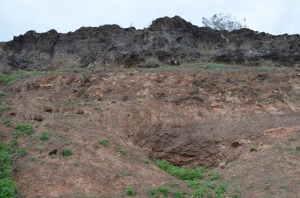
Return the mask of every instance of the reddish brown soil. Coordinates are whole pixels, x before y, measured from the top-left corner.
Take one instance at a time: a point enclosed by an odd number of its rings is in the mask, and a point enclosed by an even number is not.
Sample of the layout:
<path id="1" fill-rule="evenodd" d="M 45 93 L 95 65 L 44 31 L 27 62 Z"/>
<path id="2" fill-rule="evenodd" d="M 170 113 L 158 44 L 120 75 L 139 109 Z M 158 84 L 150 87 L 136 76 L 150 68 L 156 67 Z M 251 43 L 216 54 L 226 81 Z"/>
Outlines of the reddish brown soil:
<path id="1" fill-rule="evenodd" d="M 296 150 L 300 143 L 300 77 L 294 69 L 282 72 L 248 70 L 242 71 L 208 72 L 180 69 L 170 71 L 125 70 L 70 72 L 54 72 L 20 81 L 1 88 L 8 95 L 0 98 L 2 105 L 9 105 L 10 109 L 4 112 L 1 117 L 12 119 L 14 123 L 26 123 L 34 126 L 34 133 L 30 136 L 19 138 L 19 146 L 25 148 L 29 155 L 14 158 L 14 174 L 20 197 L 78 197 L 106 195 L 120 197 L 124 197 L 124 189 L 128 186 L 133 186 L 136 190 L 136 197 L 146 197 L 147 189 L 167 183 L 175 183 L 179 181 L 158 168 L 151 160 L 149 165 L 144 163 L 144 159 L 165 159 L 176 165 L 187 167 L 195 167 L 199 166 L 214 167 L 229 183 L 230 191 L 238 190 L 242 197 L 300 197 L 300 152 Z M 13 129 L 0 124 L 1 142 L 9 141 Z M 51 134 L 49 141 L 42 141 L 38 138 L 45 131 Z M 62 149 L 71 149 L 74 154 L 69 157 L 62 157 Z M 107 149 L 98 143 L 106 138 L 112 145 Z M 126 151 L 127 156 L 123 156 L 114 147 L 118 146 Z M 58 153 L 54 158 L 48 154 L 56 148 Z M 253 147 L 259 151 L 253 152 L 248 151 Z M 223 164 L 221 169 L 218 164 Z"/>

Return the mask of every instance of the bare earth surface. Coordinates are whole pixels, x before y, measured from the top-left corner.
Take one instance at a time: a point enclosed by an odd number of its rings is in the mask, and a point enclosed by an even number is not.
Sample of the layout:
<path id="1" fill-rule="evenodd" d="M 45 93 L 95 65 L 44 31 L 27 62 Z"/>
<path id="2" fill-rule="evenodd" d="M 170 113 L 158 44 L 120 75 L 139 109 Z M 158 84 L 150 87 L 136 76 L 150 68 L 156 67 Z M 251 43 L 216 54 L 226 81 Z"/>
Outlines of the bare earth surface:
<path id="1" fill-rule="evenodd" d="M 175 165 L 186 167 L 211 167 L 221 174 L 222 179 L 228 183 L 228 198 L 233 191 L 238 191 L 241 197 L 281 198 L 285 197 L 294 198 L 300 197 L 300 149 L 295 149 L 300 147 L 300 73 L 293 69 L 279 70 L 237 69 L 233 66 L 220 70 L 193 67 L 165 69 L 161 68 L 137 70 L 129 69 L 86 71 L 50 72 L 28 78 L 0 87 L 8 95 L 0 98 L 0 105 L 10 107 L 1 114 L 1 119 L 10 119 L 15 123 L 25 123 L 34 126 L 33 134 L 19 138 L 19 147 L 26 149 L 27 155 L 14 158 L 14 176 L 18 189 L 18 196 L 31 198 L 40 197 L 97 197 L 106 196 L 125 197 L 124 190 L 129 186 L 135 187 L 136 197 L 147 197 L 147 190 L 164 184 L 183 183 L 157 167 L 152 160 L 165 159 Z M 4 125 L 1 120 L 0 128 L 0 142 L 9 142 L 13 129 Z M 61 154 L 65 148 L 71 150 L 73 155 L 65 157 Z M 48 132 L 49 141 L 40 140 L 42 132 Z M 109 140 L 109 148 L 98 143 L 102 140 Z"/>

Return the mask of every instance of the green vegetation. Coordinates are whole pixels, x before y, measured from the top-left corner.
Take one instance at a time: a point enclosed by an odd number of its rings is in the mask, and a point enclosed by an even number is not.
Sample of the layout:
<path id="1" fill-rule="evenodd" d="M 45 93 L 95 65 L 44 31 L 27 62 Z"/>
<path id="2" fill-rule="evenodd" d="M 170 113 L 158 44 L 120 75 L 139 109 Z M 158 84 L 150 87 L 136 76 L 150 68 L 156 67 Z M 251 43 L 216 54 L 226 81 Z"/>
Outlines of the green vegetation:
<path id="1" fill-rule="evenodd" d="M 197 189 L 200 185 L 201 187 L 201 182 L 198 180 L 190 180 L 192 181 L 188 181 L 188 187 L 192 189 Z"/>
<path id="2" fill-rule="evenodd" d="M 149 164 L 151 162 L 147 159 L 143 159 L 145 160 L 143 161 L 145 164 Z"/>
<path id="3" fill-rule="evenodd" d="M 16 124 L 15 128 L 14 135 L 17 135 L 18 137 L 22 135 L 30 135 L 33 131 L 33 127 L 29 125 L 25 124 Z"/>
<path id="4" fill-rule="evenodd" d="M 292 151 L 294 149 L 290 146 L 285 146 L 284 149 L 286 151 Z"/>
<path id="5" fill-rule="evenodd" d="M 210 175 L 206 178 L 210 181 L 215 181 L 220 179 L 221 178 L 220 174 L 216 172 L 214 172 L 210 173 Z"/>
<path id="6" fill-rule="evenodd" d="M 69 149 L 64 149 L 62 153 L 64 157 L 67 157 L 73 155 L 73 152 Z"/>
<path id="7" fill-rule="evenodd" d="M 75 163 L 74 161 L 74 165 L 75 167 L 79 167 L 79 162 L 76 161 Z"/>
<path id="8" fill-rule="evenodd" d="M 160 197 L 160 195 L 167 197 L 171 196 L 179 198 L 185 197 L 194 198 L 210 198 L 214 197 L 218 198 L 229 197 L 227 190 L 227 183 L 221 182 L 221 176 L 219 173 L 211 171 L 208 169 L 201 167 L 193 169 L 189 168 L 185 168 L 177 167 L 164 160 L 159 160 L 155 162 L 157 166 L 166 171 L 171 175 L 176 177 L 185 181 L 189 190 L 184 191 L 178 187 L 179 185 L 173 186 L 177 189 L 171 189 L 166 185 L 155 188 L 148 191 L 148 196 L 153 197 Z M 239 193 L 233 193 L 232 196 L 239 196 Z"/>
<path id="9" fill-rule="evenodd" d="M 194 192 L 190 193 L 190 197 L 195 198 L 212 198 L 213 196 L 211 192 L 207 189 L 203 188 L 205 189 L 201 189 Z"/>
<path id="10" fill-rule="evenodd" d="M 182 190 L 178 190 L 173 193 L 174 198 L 183 198 L 184 196 L 184 192 Z"/>
<path id="11" fill-rule="evenodd" d="M 125 193 L 127 196 L 134 196 L 135 195 L 135 191 L 133 187 L 127 187 Z"/>
<path id="12" fill-rule="evenodd" d="M 7 127 L 13 127 L 14 124 L 13 124 L 12 120 L 8 119 L 5 119 L 3 122 L 3 124 Z"/>
<path id="13" fill-rule="evenodd" d="M 156 165 L 162 169 L 166 171 L 171 175 L 183 180 L 193 180 L 202 178 L 202 174 L 208 171 L 207 170 L 207 169 L 201 167 L 194 169 L 177 167 L 172 165 L 168 162 L 165 160 L 158 160 L 157 162 L 156 160 Z"/>
<path id="14" fill-rule="evenodd" d="M 15 197 L 16 187 L 13 181 L 12 168 L 12 152 L 10 147 L 9 146 L 9 145 L 4 144 L 0 144 L 0 197 L 6 198 L 11 198 Z"/>
<path id="15" fill-rule="evenodd" d="M 5 105 L 0 105 L 0 114 L 9 109 L 9 106 Z"/>
<path id="16" fill-rule="evenodd" d="M 38 135 L 34 135 L 31 137 L 33 141 L 39 141 L 39 136 Z"/>
<path id="17" fill-rule="evenodd" d="M 161 186 L 157 188 L 159 192 L 160 191 L 163 195 L 164 197 L 168 197 L 170 193 L 170 187 L 168 186 Z"/>
<path id="18" fill-rule="evenodd" d="M 120 147 L 116 145 L 115 147 L 116 151 L 117 151 L 123 155 L 123 156 L 127 156 L 127 154 L 125 150 Z"/>
<path id="19" fill-rule="evenodd" d="M 257 148 L 253 147 L 251 147 L 250 150 L 250 152 L 257 152 L 258 151 Z"/>
<path id="20" fill-rule="evenodd" d="M 3 97 L 7 95 L 5 92 L 1 91 L 0 92 L 0 97 Z"/>
<path id="21" fill-rule="evenodd" d="M 300 146 L 298 146 L 294 149 L 299 152 L 300 152 Z"/>
<path id="22" fill-rule="evenodd" d="M 19 148 L 16 150 L 16 154 L 20 157 L 24 157 L 23 156 L 27 155 L 27 151 L 23 148 Z"/>
<path id="23" fill-rule="evenodd" d="M 37 74 L 41 74 L 44 72 L 34 71 L 16 71 L 11 74 L 6 75 L 2 74 L 0 74 L 0 84 L 5 85 L 11 84 L 16 81 L 32 76 L 39 75 Z"/>
<path id="24" fill-rule="evenodd" d="M 110 148 L 110 144 L 108 140 L 104 139 L 100 141 L 99 140 L 99 144 L 103 146 L 108 148 L 109 146 Z"/>
<path id="25" fill-rule="evenodd" d="M 149 191 L 148 189 L 147 195 L 151 197 L 158 195 L 157 194 L 157 189 L 150 189 Z"/>
<path id="26" fill-rule="evenodd" d="M 65 106 L 66 107 L 71 105 L 71 104 L 70 100 L 65 100 L 67 99 L 63 100 L 62 104 L 63 102 L 63 106 Z"/>
<path id="27" fill-rule="evenodd" d="M 50 138 L 50 134 L 47 132 L 43 132 L 40 137 L 40 140 L 44 141 L 48 141 Z"/>
<path id="28" fill-rule="evenodd" d="M 220 186 L 219 184 L 215 190 L 216 194 L 217 195 L 222 195 L 226 193 L 227 191 L 227 186 L 224 184 L 220 184 Z"/>
<path id="29" fill-rule="evenodd" d="M 35 151 L 36 151 L 40 153 L 44 151 L 45 149 L 41 147 L 35 147 Z"/>
<path id="30" fill-rule="evenodd" d="M 217 71 L 223 71 L 225 69 L 225 65 L 223 64 L 208 63 L 206 64 L 205 65 L 205 69 Z"/>

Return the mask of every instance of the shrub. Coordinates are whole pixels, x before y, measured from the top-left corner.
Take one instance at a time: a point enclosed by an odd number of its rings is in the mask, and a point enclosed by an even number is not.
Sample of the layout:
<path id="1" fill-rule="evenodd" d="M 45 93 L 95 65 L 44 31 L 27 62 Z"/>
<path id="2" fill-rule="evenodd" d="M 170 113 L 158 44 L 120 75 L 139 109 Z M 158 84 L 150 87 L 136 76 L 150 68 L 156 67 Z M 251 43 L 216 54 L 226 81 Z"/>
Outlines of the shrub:
<path id="1" fill-rule="evenodd" d="M 161 64 L 161 63 L 157 57 L 149 57 L 145 59 L 145 61 L 138 64 L 138 67 L 143 68 L 155 68 L 160 66 Z"/>
<path id="2" fill-rule="evenodd" d="M 241 21 L 238 20 L 234 18 L 228 13 L 227 14 L 221 13 L 217 13 L 219 14 L 215 14 L 210 18 L 209 19 L 204 17 L 202 19 L 202 23 L 205 27 L 209 27 L 216 30 L 224 30 L 231 31 L 247 27 L 245 24 L 246 20 L 245 18 Z"/>

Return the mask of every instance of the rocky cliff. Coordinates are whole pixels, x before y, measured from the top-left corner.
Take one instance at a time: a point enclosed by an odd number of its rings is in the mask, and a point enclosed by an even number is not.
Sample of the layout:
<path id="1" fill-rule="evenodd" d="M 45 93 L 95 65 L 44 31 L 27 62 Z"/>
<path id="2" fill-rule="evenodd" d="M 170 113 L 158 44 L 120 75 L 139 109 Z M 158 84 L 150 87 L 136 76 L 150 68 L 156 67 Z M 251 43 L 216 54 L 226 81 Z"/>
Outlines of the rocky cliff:
<path id="1" fill-rule="evenodd" d="M 106 25 L 98 27 L 83 27 L 75 31 L 64 34 L 53 30 L 43 33 L 37 33 L 34 31 L 29 31 L 23 35 L 17 36 L 11 41 L 0 43 L 0 69 L 25 69 L 70 67 L 77 66 L 85 67 L 90 66 L 101 67 L 124 66 L 122 67 L 149 66 L 156 66 L 156 63 L 142 64 L 150 59 L 159 61 L 162 64 L 178 64 L 187 62 L 204 61 L 209 61 L 256 66 L 267 63 L 282 66 L 299 66 L 300 56 L 300 39 L 299 35 L 282 35 L 276 36 L 247 29 L 242 29 L 230 32 L 224 31 L 218 31 L 205 27 L 199 27 L 192 24 L 177 16 L 171 18 L 167 17 L 155 19 L 150 26 L 142 30 L 137 30 L 133 27 L 129 28 L 122 28 L 117 25 Z"/>

